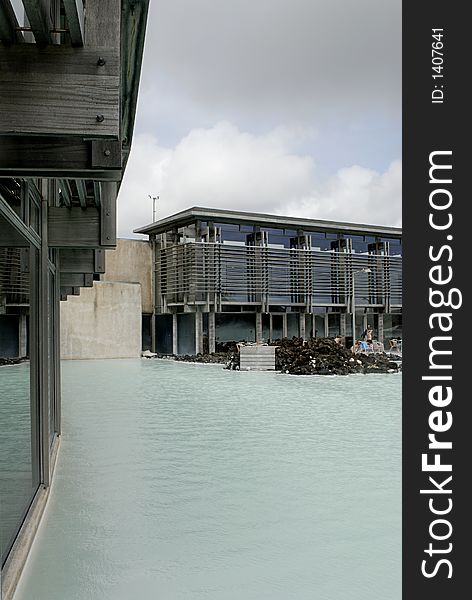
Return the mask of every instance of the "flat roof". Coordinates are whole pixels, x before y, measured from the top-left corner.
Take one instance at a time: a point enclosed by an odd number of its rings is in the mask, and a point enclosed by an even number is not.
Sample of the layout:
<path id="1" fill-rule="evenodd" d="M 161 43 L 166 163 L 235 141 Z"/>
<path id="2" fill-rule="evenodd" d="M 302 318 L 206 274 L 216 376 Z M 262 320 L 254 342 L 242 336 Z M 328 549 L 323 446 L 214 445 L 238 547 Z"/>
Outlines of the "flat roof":
<path id="1" fill-rule="evenodd" d="M 317 231 L 322 230 L 330 230 L 338 232 L 345 232 L 382 235 L 401 237 L 402 233 L 402 228 L 385 226 L 302 218 L 260 213 L 200 207 L 193 207 L 134 230 L 134 233 L 149 234 L 156 234 L 165 232 L 174 227 L 184 226 L 197 220 L 229 223 L 234 224 L 245 224 L 249 223 L 264 227 L 300 229 Z"/>

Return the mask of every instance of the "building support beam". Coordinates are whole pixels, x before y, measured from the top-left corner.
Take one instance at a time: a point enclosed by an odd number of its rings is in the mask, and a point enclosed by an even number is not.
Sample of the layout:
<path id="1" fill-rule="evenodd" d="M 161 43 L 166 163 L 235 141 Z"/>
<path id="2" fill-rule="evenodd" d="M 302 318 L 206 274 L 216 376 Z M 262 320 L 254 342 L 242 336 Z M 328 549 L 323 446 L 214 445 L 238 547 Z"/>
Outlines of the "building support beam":
<path id="1" fill-rule="evenodd" d="M 306 340 L 306 332 L 305 317 L 305 313 L 301 312 L 300 314 L 299 312 L 299 325 L 300 337 L 304 340 Z"/>
<path id="2" fill-rule="evenodd" d="M 12 6 L 10 0 L 3 0 L 0 4 L 0 40 L 7 44 L 17 43 L 24 41 L 22 33 L 18 31 L 19 24 Z"/>
<path id="3" fill-rule="evenodd" d="M 45 45 L 53 43 L 51 31 L 54 27 L 54 25 L 50 17 L 50 0 L 22 0 L 24 6 L 25 12 L 33 32 L 37 45 Z"/>
<path id="4" fill-rule="evenodd" d="M 85 210 L 87 207 L 87 193 L 85 184 L 84 180 L 80 179 L 75 180 L 75 181 L 79 198 L 79 200 L 81 208 Z"/>
<path id="5" fill-rule="evenodd" d="M 60 272 L 60 287 L 85 287 L 85 275 L 82 273 L 68 273 Z"/>
<path id="6" fill-rule="evenodd" d="M 0 135 L 0 177 L 40 177 L 57 178 L 62 180 L 78 178 L 87 179 L 97 179 L 111 181 L 119 181 L 122 176 L 121 162 L 105 166 L 92 163 L 92 148 L 93 142 L 75 137 L 51 136 L 51 137 L 28 135 L 22 136 Z M 115 140 L 109 140 L 110 147 L 120 143 Z"/>
<path id="7" fill-rule="evenodd" d="M 73 48 L 63 45 L 51 45 L 43 49 L 34 44 L 15 44 L 3 47 L 0 56 L 0 102 L 2 109 L 0 116 L 0 130 L 6 135 L 78 136 L 83 138 L 120 140 L 120 74 L 120 47 L 103 48 L 101 44 L 84 48 Z M 112 151 L 109 158 L 115 158 Z"/>
<path id="8" fill-rule="evenodd" d="M 179 354 L 178 353 L 178 325 L 177 314 L 173 312 L 172 317 L 172 353 L 175 355 Z"/>
<path id="9" fill-rule="evenodd" d="M 282 317 L 282 336 L 283 338 L 287 338 L 288 334 L 287 312 L 286 314 L 285 312 Z"/>
<path id="10" fill-rule="evenodd" d="M 41 433 L 40 444 L 40 465 L 41 481 L 45 487 L 49 487 L 50 481 L 49 440 L 49 373 L 50 367 L 49 354 L 49 308 L 50 300 L 49 267 L 48 226 L 48 207 L 47 200 L 43 199 L 41 203 L 41 244 L 39 264 L 39 380 L 40 410 L 40 429 Z"/>
<path id="11" fill-rule="evenodd" d="M 84 46 L 84 11 L 83 0 L 63 0 L 64 9 L 66 14 L 72 46 Z"/>
<path id="12" fill-rule="evenodd" d="M 343 337 L 347 336 L 346 335 L 346 313 L 341 313 L 340 316 L 340 335 Z"/>
<path id="13" fill-rule="evenodd" d="M 69 181 L 65 179 L 60 179 L 59 181 L 59 185 L 61 192 L 62 198 L 66 207 L 71 208 L 72 206 L 72 193 L 70 187 Z"/>
<path id="14" fill-rule="evenodd" d="M 93 272 L 97 274 L 104 273 L 105 273 L 105 268 L 106 263 L 105 258 L 105 250 L 97 249 L 99 250 L 94 250 L 94 267 Z"/>
<path id="15" fill-rule="evenodd" d="M 23 358 L 27 356 L 27 321 L 26 314 L 22 312 L 19 316 L 19 358 Z"/>
<path id="16" fill-rule="evenodd" d="M 96 251 L 88 249 L 61 249 L 60 254 L 61 264 L 60 269 L 61 273 L 95 273 L 95 253 Z"/>
<path id="17" fill-rule="evenodd" d="M 198 310 L 195 313 L 195 354 L 199 354 L 203 353 L 203 313 Z"/>
<path id="18" fill-rule="evenodd" d="M 101 189 L 101 200 L 100 213 L 101 217 L 100 222 L 100 245 L 115 247 L 116 245 L 116 212 L 117 184 L 114 182 L 102 182 Z"/>
<path id="19" fill-rule="evenodd" d="M 90 207 L 86 210 L 74 207 L 70 209 L 54 207 L 50 207 L 47 226 L 48 224 L 49 245 L 52 247 L 67 248 L 100 248 L 100 215 L 98 211 L 95 207 Z"/>
<path id="20" fill-rule="evenodd" d="M 261 343 L 262 341 L 263 328 L 262 327 L 262 312 L 258 311 L 257 313 L 256 311 L 256 332 L 255 330 L 256 336 L 256 343 Z"/>
<path id="21" fill-rule="evenodd" d="M 384 315 L 385 314 L 381 313 L 378 316 L 378 328 L 377 337 L 378 341 L 384 344 Z"/>
<path id="22" fill-rule="evenodd" d="M 216 350 L 216 325 L 215 312 L 211 311 L 208 315 L 208 324 L 209 346 L 209 352 L 213 354 Z"/>

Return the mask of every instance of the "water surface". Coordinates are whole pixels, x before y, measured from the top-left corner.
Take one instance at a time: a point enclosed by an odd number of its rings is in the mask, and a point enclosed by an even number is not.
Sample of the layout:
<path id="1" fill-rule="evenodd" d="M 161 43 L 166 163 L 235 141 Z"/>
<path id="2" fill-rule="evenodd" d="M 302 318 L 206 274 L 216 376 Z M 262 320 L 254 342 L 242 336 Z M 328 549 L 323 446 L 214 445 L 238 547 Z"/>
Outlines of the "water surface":
<path id="1" fill-rule="evenodd" d="M 154 360 L 114 360 L 63 362 L 63 440 L 51 499 L 15 600 L 400 600 L 401 594 L 401 375 L 379 375 L 339 377 L 297 377 L 271 373 L 244 373 L 225 371 L 218 366 L 195 365 Z"/>

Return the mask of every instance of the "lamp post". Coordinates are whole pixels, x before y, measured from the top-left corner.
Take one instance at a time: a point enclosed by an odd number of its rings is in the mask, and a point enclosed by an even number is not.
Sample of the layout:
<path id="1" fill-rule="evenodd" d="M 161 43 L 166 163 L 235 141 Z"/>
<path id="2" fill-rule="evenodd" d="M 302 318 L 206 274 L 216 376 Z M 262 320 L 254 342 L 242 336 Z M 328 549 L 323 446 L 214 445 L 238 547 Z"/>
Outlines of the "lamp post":
<path id="1" fill-rule="evenodd" d="M 356 303 L 355 300 L 355 275 L 362 273 L 370 273 L 371 269 L 367 267 L 354 271 L 352 271 L 352 297 L 351 301 L 352 319 L 352 327 L 353 345 L 354 347 L 356 342 L 356 338 L 355 325 L 356 327 L 355 318 Z"/>

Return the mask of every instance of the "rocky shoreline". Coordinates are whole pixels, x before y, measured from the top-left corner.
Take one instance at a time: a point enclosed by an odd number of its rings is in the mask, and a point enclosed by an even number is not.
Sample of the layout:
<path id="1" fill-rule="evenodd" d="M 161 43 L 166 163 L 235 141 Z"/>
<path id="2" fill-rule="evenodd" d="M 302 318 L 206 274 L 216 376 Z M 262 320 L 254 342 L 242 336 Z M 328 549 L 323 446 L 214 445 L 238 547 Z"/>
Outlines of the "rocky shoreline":
<path id="1" fill-rule="evenodd" d="M 276 371 L 283 373 L 295 375 L 345 375 L 357 373 L 363 374 L 378 373 L 395 373 L 401 371 L 401 357 L 382 352 L 376 353 L 360 353 L 354 354 L 331 338 L 316 338 L 305 341 L 301 338 L 281 339 L 271 345 L 277 346 L 276 355 Z M 223 352 L 179 356 L 173 355 L 155 354 L 151 355 L 156 358 L 164 358 L 182 362 L 188 362 L 208 364 L 223 364 L 227 370 L 240 370 L 239 353 L 235 343 L 229 343 L 227 351 Z"/>
<path id="2" fill-rule="evenodd" d="M 16 365 L 26 361 L 30 359 L 28 358 L 4 358 L 0 357 L 0 366 L 5 366 Z"/>

